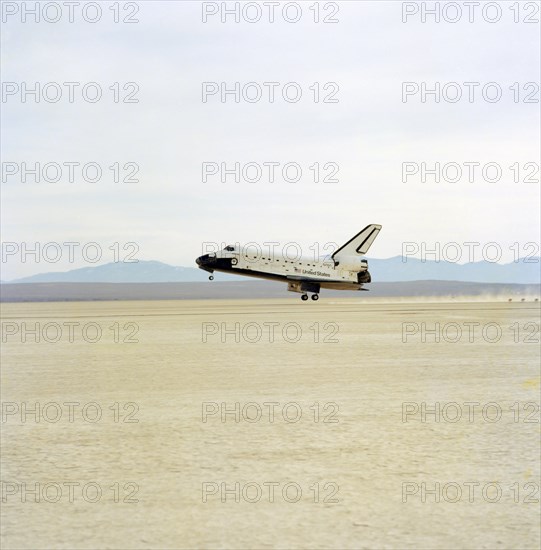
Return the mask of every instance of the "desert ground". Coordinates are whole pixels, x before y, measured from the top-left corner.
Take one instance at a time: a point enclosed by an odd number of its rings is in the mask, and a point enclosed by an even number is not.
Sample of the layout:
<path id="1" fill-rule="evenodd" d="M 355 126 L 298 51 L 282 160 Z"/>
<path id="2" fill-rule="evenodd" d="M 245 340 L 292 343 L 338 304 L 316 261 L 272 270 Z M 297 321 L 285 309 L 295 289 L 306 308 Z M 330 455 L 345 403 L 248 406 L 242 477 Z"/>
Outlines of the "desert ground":
<path id="1" fill-rule="evenodd" d="M 369 300 L 328 295 L 317 302 L 286 299 L 15 303 L 2 304 L 2 548 L 94 548 L 398 548 L 530 549 L 539 548 L 540 448 L 539 399 L 540 385 L 539 302 Z"/>

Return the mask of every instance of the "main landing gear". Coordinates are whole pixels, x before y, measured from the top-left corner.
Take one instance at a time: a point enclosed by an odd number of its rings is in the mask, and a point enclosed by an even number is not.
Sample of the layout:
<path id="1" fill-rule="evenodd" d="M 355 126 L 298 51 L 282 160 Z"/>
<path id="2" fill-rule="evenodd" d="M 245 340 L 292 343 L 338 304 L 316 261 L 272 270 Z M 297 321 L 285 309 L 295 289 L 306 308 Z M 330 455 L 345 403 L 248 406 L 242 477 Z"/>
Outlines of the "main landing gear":
<path id="1" fill-rule="evenodd" d="M 314 294 L 312 294 L 311 298 L 313 301 L 317 301 L 319 299 L 319 295 L 316 293 Z M 302 294 L 301 298 L 303 301 L 307 301 L 308 299 L 308 295 L 306 294 Z"/>

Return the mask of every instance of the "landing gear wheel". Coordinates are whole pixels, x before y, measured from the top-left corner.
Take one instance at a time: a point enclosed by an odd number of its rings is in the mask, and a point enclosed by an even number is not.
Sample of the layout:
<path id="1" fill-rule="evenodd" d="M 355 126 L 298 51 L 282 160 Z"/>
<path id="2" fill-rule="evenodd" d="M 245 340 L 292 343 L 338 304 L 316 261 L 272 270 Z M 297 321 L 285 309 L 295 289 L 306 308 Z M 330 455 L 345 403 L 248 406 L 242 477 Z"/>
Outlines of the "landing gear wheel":
<path id="1" fill-rule="evenodd" d="M 211 274 L 209 277 L 210 282 L 211 281 L 215 279 L 214 278 Z"/>
<path id="2" fill-rule="evenodd" d="M 317 301 L 319 299 L 319 295 L 317 294 L 313 294 L 311 297 L 312 300 Z"/>
<path id="3" fill-rule="evenodd" d="M 303 294 L 301 297 L 302 300 L 304 301 L 308 300 L 308 296 L 307 294 Z"/>

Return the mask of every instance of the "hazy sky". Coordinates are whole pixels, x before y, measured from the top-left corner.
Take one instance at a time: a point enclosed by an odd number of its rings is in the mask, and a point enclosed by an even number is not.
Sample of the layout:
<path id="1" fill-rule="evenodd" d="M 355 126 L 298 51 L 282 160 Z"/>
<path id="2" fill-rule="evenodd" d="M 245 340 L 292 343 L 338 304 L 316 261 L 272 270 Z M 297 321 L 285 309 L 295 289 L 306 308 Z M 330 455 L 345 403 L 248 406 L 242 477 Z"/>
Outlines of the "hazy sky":
<path id="1" fill-rule="evenodd" d="M 120 19 L 136 10 L 137 23 L 114 23 L 113 3 L 103 2 L 101 20 L 87 23 L 78 7 L 70 24 L 66 7 L 58 23 L 22 21 L 23 2 L 14 16 L 4 2 L 2 32 L 2 163 L 2 242 L 18 243 L 61 243 L 63 256 L 57 264 L 17 253 L 2 259 L 2 279 L 92 265 L 77 251 L 71 264 L 63 242 L 98 243 L 102 249 L 102 264 L 113 260 L 112 243 L 138 243 L 137 257 L 192 267 L 205 242 L 295 241 L 308 251 L 313 242 L 341 244 L 371 222 L 384 226 L 368 256 L 383 258 L 401 254 L 403 243 L 496 242 L 503 250 L 502 262 L 513 260 L 512 244 L 539 243 L 540 59 L 540 23 L 525 23 L 532 10 L 515 12 L 503 1 L 500 21 L 489 23 L 478 8 L 471 24 L 465 9 L 458 23 L 422 21 L 420 12 L 403 21 L 403 2 L 359 1 L 320 3 L 320 17 L 334 17 L 338 23 L 314 23 L 314 2 L 298 2 L 302 15 L 297 23 L 284 22 L 281 5 L 276 8 L 275 23 L 269 23 L 265 6 L 259 23 L 221 21 L 219 13 L 202 22 L 203 2 L 120 2 Z M 68 166 L 63 166 L 61 182 L 20 180 L 22 163 L 32 168 L 35 163 L 97 163 L 104 172 L 98 182 L 84 181 L 80 168 L 74 165 L 74 182 L 68 182 Z M 263 169 L 260 181 L 221 181 L 219 174 L 201 178 L 202 163 L 257 164 Z M 453 164 L 438 184 L 429 173 L 424 183 L 419 172 L 402 181 L 405 162 L 427 165 L 457 163 L 464 173 L 455 183 Z M 202 82 L 211 90 L 254 82 L 263 92 L 259 102 L 215 94 L 202 101 Z M 419 92 L 402 99 L 403 82 L 415 87 L 449 84 L 437 103 L 430 94 L 423 103 Z M 20 93 L 23 81 L 30 88 L 48 83 L 49 98 L 61 89 L 60 101 L 50 102 Z M 81 89 L 87 82 L 99 83 L 103 96 L 95 104 L 82 98 Z M 136 162 L 138 182 L 114 183 L 113 163 L 119 163 L 123 178 Z M 295 162 L 303 171 L 299 182 L 282 180 L 282 167 Z M 130 81 L 137 84 L 136 103 L 113 102 L 115 81 L 122 100 L 135 87 L 122 87 Z M 337 167 L 336 182 L 314 182 L 315 163 L 319 163 L 320 180 Z M 303 94 L 298 102 L 286 102 L 281 94 L 286 83 L 291 97 L 300 89 Z M 268 163 L 278 163 L 274 183 L 267 178 Z M 470 183 L 465 162 L 479 163 Z M 274 103 L 269 102 L 267 82 L 276 82 Z M 492 82 L 485 90 L 489 100 L 501 88 L 501 99 L 491 102 L 483 98 L 483 86 Z M 76 82 L 72 104 L 64 82 Z M 259 88 L 253 85 L 244 90 L 250 100 Z M 252 164 L 247 176 L 256 179 L 256 168 Z M 95 8 L 89 6 L 85 16 L 94 18 Z M 247 15 L 254 18 L 258 10 L 253 5 Z M 206 3 L 209 12 L 222 3 Z M 452 103 L 458 88 L 463 98 Z M 295 180 L 295 164 L 287 177 Z M 473 102 L 468 101 L 468 90 L 474 90 Z M 95 87 L 85 88 L 92 99 Z M 295 17 L 295 5 L 287 15 Z"/>

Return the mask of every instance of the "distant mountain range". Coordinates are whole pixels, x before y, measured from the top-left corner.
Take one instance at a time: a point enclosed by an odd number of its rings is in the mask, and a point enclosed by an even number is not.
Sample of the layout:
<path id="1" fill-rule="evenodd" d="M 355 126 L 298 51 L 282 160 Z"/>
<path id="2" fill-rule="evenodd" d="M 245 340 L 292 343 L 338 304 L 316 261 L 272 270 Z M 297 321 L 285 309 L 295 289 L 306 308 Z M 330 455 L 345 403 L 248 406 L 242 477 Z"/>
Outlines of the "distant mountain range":
<path id="1" fill-rule="evenodd" d="M 119 283 L 127 283 L 200 282 L 208 279 L 208 274 L 198 268 L 173 266 L 157 261 L 140 261 L 127 263 L 119 262 L 76 269 L 64 272 L 51 272 L 43 273 L 10 281 L 8 283 L 46 283 L 50 282 Z M 232 276 L 223 273 L 220 280 L 238 280 L 240 276 Z"/>
<path id="2" fill-rule="evenodd" d="M 421 280 L 439 280 L 469 282 L 498 283 L 539 284 L 541 279 L 541 266 L 539 257 L 528 258 L 528 262 L 521 258 L 516 262 L 501 264 L 484 261 L 462 264 L 446 262 L 426 261 L 407 257 L 398 256 L 388 259 L 373 259 L 368 261 L 373 281 L 388 282 L 401 282 Z"/>
<path id="3" fill-rule="evenodd" d="M 403 282 L 425 280 L 437 280 L 471 282 L 496 283 L 538 284 L 541 278 L 540 265 L 540 258 L 537 257 L 506 264 L 500 264 L 483 261 L 464 264 L 430 261 L 424 261 L 417 259 L 398 256 L 388 259 L 369 259 L 369 270 L 374 282 Z M 176 282 L 200 282 L 208 279 L 208 274 L 195 267 L 178 267 L 155 261 L 141 261 L 132 263 L 113 263 L 61 272 L 47 272 L 10 281 L 3 281 L 3 283 L 42 283 L 57 282 L 102 283 L 153 283 Z M 227 281 L 242 281 L 245 277 L 215 272 L 216 280 Z"/>

